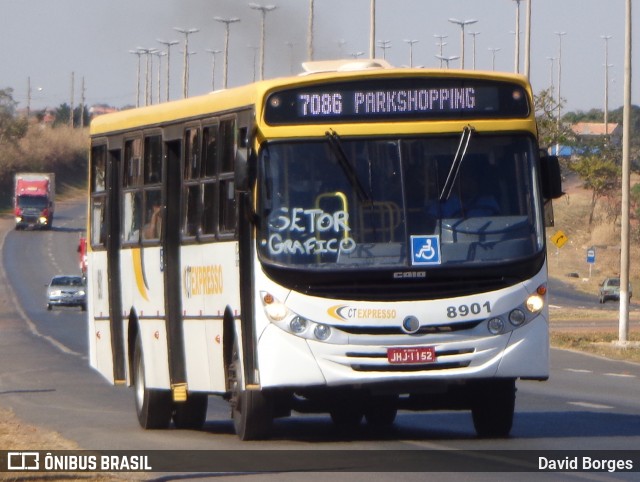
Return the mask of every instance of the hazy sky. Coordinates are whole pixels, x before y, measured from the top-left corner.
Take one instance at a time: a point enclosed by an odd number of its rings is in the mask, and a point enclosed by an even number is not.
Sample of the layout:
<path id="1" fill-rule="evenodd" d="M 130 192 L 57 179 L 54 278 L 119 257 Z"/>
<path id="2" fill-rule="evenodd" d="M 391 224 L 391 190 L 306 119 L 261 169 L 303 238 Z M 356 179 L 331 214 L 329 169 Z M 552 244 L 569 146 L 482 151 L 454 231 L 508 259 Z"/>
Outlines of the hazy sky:
<path id="1" fill-rule="evenodd" d="M 241 18 L 241 22 L 231 25 L 229 65 L 229 87 L 253 81 L 255 48 L 260 43 L 260 13 L 247 7 L 250 0 L 0 0 L 0 88 L 12 87 L 20 107 L 27 107 L 28 77 L 32 90 L 31 107 L 57 106 L 71 100 L 71 75 L 75 73 L 74 103 L 79 104 L 83 78 L 86 104 L 105 103 L 119 107 L 136 102 L 137 56 L 129 52 L 137 47 L 165 49 L 156 39 L 181 41 L 171 51 L 171 99 L 182 97 L 183 37 L 174 27 L 198 28 L 199 32 L 189 36 L 190 66 L 190 95 L 207 93 L 212 87 L 212 55 L 207 49 L 224 49 L 224 25 L 214 20 L 215 16 Z M 567 32 L 562 37 L 562 96 L 566 101 L 566 110 L 586 110 L 604 107 L 605 41 L 600 37 L 608 35 L 610 74 L 609 105 L 612 110 L 622 105 L 625 0 L 532 0 L 531 79 L 535 93 L 550 86 L 552 71 L 557 86 L 558 64 L 548 59 L 559 55 L 559 32 Z M 376 39 L 391 41 L 386 58 L 394 65 L 408 65 L 410 46 L 405 40 L 417 40 L 413 47 L 413 65 L 438 68 L 439 39 L 434 35 L 445 35 L 444 56 L 461 55 L 461 28 L 449 22 L 449 18 L 479 20 L 466 28 L 466 32 L 480 32 L 476 37 L 476 68 L 490 70 L 492 66 L 492 48 L 500 49 L 495 56 L 496 70 L 515 71 L 514 59 L 516 4 L 515 0 L 377 0 Z M 315 56 L 316 60 L 343 57 L 369 50 L 369 0 L 315 0 Z M 300 62 L 306 60 L 309 0 L 254 0 L 264 5 L 274 4 L 279 8 L 267 14 L 265 78 L 298 73 Z M 465 67 L 471 69 L 473 61 L 473 37 L 467 33 L 465 43 Z M 521 62 L 524 58 L 525 1 L 521 1 Z M 216 55 L 215 86 L 222 87 L 222 55 Z M 158 57 L 153 57 L 153 98 L 156 103 Z M 166 56 L 162 63 L 161 92 L 165 98 Z M 637 80 L 633 92 L 633 102 L 640 105 L 640 88 Z M 640 8 L 633 11 L 635 32 L 640 28 Z M 640 50 L 634 51 L 634 70 L 640 80 L 638 57 Z M 459 67 L 459 61 L 451 61 L 451 67 Z"/>

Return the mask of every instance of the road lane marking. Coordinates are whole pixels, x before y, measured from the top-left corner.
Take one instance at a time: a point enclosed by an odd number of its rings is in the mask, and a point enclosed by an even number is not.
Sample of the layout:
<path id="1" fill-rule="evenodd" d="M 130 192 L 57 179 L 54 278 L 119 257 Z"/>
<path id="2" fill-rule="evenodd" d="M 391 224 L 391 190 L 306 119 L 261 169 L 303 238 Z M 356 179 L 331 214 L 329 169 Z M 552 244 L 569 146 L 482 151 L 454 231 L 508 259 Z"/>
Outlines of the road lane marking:
<path id="1" fill-rule="evenodd" d="M 611 406 L 598 404 L 585 402 L 566 402 L 570 405 L 572 405 L 579 406 L 585 408 L 600 409 L 605 410 L 612 409 L 615 407 Z"/>
<path id="2" fill-rule="evenodd" d="M 572 372 L 577 373 L 594 373 L 590 370 L 582 369 L 579 369 L 565 368 L 564 371 Z"/>
<path id="3" fill-rule="evenodd" d="M 635 375 L 623 373 L 604 373 L 605 376 L 617 377 L 622 378 L 637 378 Z"/>

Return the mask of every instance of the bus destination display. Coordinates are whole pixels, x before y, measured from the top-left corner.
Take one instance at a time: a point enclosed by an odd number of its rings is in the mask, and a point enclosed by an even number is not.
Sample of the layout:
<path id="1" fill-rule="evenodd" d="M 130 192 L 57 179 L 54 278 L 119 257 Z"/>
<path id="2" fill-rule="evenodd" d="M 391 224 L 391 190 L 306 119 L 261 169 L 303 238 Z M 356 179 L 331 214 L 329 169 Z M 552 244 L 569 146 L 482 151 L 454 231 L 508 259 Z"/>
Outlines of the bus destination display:
<path id="1" fill-rule="evenodd" d="M 270 95 L 267 101 L 265 116 L 267 123 L 274 125 L 282 124 L 335 122 L 400 120 L 526 117 L 529 113 L 529 107 L 525 90 L 519 85 L 502 82 L 493 82 L 474 80 L 454 79 L 413 78 L 409 79 L 380 79 L 368 81 L 309 86 L 278 92 Z"/>

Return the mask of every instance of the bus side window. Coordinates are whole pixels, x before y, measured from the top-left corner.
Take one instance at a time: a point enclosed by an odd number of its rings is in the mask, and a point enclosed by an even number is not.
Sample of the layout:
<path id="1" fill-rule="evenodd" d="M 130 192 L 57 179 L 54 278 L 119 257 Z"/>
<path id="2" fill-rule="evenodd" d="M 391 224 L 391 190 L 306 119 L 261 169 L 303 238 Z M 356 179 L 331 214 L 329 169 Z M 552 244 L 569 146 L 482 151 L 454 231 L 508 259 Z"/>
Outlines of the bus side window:
<path id="1" fill-rule="evenodd" d="M 138 242 L 140 238 L 141 212 L 142 207 L 140 191 L 124 192 L 123 213 L 123 242 L 131 244 Z"/>
<path id="2" fill-rule="evenodd" d="M 220 172 L 218 176 L 219 186 L 219 207 L 218 212 L 220 233 L 231 233 L 235 231 L 236 223 L 236 207 L 234 177 L 234 165 L 237 136 L 235 119 L 225 119 L 220 124 L 220 142 L 221 146 L 220 155 Z"/>

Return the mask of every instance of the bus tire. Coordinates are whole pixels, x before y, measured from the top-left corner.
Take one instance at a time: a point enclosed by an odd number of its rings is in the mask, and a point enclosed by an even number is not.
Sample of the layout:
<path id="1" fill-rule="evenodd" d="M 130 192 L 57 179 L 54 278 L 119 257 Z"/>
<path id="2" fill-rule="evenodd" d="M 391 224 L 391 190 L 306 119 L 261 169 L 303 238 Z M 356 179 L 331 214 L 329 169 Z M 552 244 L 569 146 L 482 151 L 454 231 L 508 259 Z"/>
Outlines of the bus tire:
<path id="1" fill-rule="evenodd" d="M 197 430 L 202 428 L 206 420 L 208 401 L 208 395 L 205 393 L 190 393 L 186 401 L 182 403 L 176 403 L 173 414 L 173 420 L 176 428 L 185 429 Z"/>
<path id="2" fill-rule="evenodd" d="M 172 399 L 170 390 L 163 390 L 147 388 L 144 375 L 144 360 L 142 352 L 140 337 L 137 337 L 134 352 L 134 382 L 136 409 L 138 420 L 141 426 L 146 429 L 164 429 L 168 428 L 171 420 L 172 412 Z"/>
<path id="3" fill-rule="evenodd" d="M 273 402 L 269 394 L 262 390 L 242 390 L 243 380 L 242 365 L 240 361 L 236 342 L 233 349 L 232 360 L 229 371 L 231 394 L 230 404 L 231 402 L 233 424 L 238 438 L 243 441 L 254 440 L 262 440 L 269 437 L 274 417 Z"/>
<path id="4" fill-rule="evenodd" d="M 478 436 L 482 438 L 504 438 L 508 437 L 512 427 L 515 405 L 515 379 L 499 379 L 483 383 L 473 394 L 475 400 L 472 409 L 472 415 L 474 426 Z"/>

